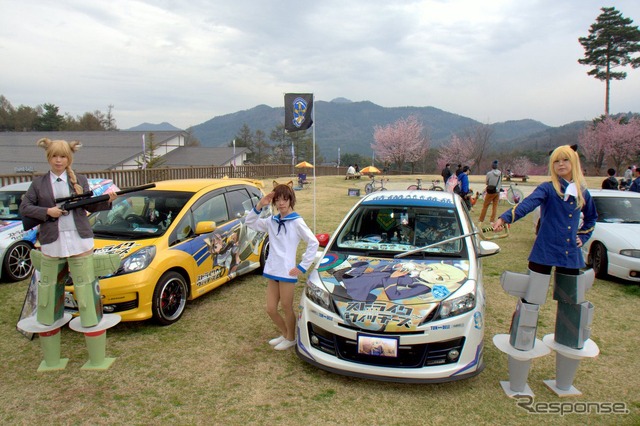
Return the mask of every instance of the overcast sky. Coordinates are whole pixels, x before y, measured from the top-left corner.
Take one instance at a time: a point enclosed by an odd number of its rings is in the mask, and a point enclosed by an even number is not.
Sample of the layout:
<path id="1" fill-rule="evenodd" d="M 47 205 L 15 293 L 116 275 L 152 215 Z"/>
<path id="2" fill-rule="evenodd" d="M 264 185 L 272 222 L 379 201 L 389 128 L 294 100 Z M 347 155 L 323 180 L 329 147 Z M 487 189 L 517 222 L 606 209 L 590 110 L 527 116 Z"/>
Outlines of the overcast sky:
<path id="1" fill-rule="evenodd" d="M 585 36 L 605 3 L 592 0 L 323 0 L 319 1 L 259 0 L 108 0 L 0 0 L 0 92 L 16 107 L 53 103 L 74 117 L 97 110 L 105 112 L 111 104 L 118 128 L 126 129 L 144 122 L 168 122 L 183 129 L 219 116 L 265 104 L 274 107 L 283 106 L 284 92 L 312 92 L 317 100 L 329 101 L 339 96 L 355 101 L 368 100 L 384 107 L 407 106 L 431 106 L 487 123 L 530 118 L 555 127 L 577 120 L 589 120 L 604 113 L 605 84 L 587 75 L 589 68 L 576 62 L 585 55 L 577 37 Z M 627 79 L 611 83 L 611 112 L 640 112 L 640 69 L 625 68 Z M 640 26 L 640 0 L 615 0 L 615 7 Z"/>

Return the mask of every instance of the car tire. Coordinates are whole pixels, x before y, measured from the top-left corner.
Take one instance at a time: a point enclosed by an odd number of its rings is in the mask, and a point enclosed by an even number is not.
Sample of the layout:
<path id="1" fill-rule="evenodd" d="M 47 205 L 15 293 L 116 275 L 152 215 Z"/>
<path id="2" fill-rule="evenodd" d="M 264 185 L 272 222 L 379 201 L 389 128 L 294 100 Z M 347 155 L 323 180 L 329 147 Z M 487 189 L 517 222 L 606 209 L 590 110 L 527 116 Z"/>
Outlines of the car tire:
<path id="1" fill-rule="evenodd" d="M 168 271 L 159 280 L 154 290 L 152 304 L 152 312 L 154 320 L 159 324 L 164 326 L 172 324 L 179 320 L 184 312 L 188 295 L 188 288 L 186 280 L 180 273 L 172 271 Z"/>
<path id="2" fill-rule="evenodd" d="M 608 266 L 607 250 L 603 244 L 599 242 L 596 242 L 592 244 L 590 257 L 592 262 L 592 266 L 596 277 L 602 279 L 606 278 L 608 274 L 607 270 Z"/>
<path id="3" fill-rule="evenodd" d="M 25 241 L 19 241 L 7 249 L 2 265 L 3 269 L 3 276 L 5 276 L 8 281 L 14 282 L 21 281 L 29 277 L 33 270 L 33 267 L 30 256 L 30 252 L 32 248 L 31 244 Z"/>

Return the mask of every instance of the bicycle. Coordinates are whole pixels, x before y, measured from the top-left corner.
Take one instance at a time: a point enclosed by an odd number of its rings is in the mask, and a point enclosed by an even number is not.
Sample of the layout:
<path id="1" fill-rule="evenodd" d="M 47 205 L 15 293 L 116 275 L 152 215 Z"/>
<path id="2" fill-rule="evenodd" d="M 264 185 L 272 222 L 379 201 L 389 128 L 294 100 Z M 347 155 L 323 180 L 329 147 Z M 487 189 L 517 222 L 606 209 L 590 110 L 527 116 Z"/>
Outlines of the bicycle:
<path id="1" fill-rule="evenodd" d="M 524 200 L 524 195 L 522 191 L 518 188 L 515 188 L 513 183 L 510 183 L 509 188 L 506 193 L 506 199 L 509 204 L 514 205 L 518 204 L 523 198 Z"/>
<path id="2" fill-rule="evenodd" d="M 387 189 L 384 185 L 385 181 L 388 181 L 388 177 L 387 179 L 381 178 L 378 182 L 372 174 L 371 178 L 371 182 L 367 183 L 365 186 L 365 194 L 369 194 L 376 191 L 386 191 Z"/>
<path id="3" fill-rule="evenodd" d="M 440 182 L 440 180 L 432 180 L 431 182 L 431 186 L 427 188 L 422 186 L 422 179 L 418 178 L 416 179 L 417 183 L 416 185 L 411 185 L 407 187 L 407 190 L 427 190 L 444 191 L 444 188 L 438 185 Z"/>
<path id="4" fill-rule="evenodd" d="M 518 188 L 513 187 L 518 184 L 511 183 L 506 191 L 503 189 L 500 190 L 499 201 L 506 200 L 510 205 L 515 205 L 524 199 L 524 193 Z M 486 194 L 486 190 L 481 193 L 476 193 L 476 200 L 483 200 Z"/>

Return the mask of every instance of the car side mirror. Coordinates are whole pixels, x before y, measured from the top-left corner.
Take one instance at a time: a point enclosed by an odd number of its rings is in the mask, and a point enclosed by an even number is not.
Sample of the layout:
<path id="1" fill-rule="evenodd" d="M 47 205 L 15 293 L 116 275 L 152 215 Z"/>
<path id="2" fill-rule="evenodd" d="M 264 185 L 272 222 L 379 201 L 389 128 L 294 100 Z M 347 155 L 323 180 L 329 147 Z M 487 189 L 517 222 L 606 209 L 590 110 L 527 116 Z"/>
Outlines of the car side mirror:
<path id="1" fill-rule="evenodd" d="M 196 224 L 195 235 L 199 235 L 212 232 L 215 231 L 216 227 L 216 222 L 214 221 L 201 221 Z"/>
<path id="2" fill-rule="evenodd" d="M 481 240 L 479 246 L 478 257 L 484 257 L 494 255 L 500 252 L 500 247 L 495 243 L 491 241 Z"/>

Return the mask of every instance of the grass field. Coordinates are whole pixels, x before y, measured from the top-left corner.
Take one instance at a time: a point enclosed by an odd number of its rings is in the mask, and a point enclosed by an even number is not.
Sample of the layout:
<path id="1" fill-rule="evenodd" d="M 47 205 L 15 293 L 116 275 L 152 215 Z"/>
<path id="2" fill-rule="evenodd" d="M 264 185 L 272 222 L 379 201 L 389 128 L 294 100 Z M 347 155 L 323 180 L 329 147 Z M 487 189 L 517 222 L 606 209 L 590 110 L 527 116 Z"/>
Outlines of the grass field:
<path id="1" fill-rule="evenodd" d="M 535 402 L 549 406 L 563 402 L 566 410 L 573 403 L 624 403 L 629 414 L 531 414 L 505 395 L 499 381 L 508 380 L 507 357 L 492 344 L 493 335 L 507 333 L 516 299 L 500 289 L 499 276 L 506 269 L 524 273 L 533 238 L 531 218 L 526 218 L 514 225 L 509 238 L 497 240 L 502 253 L 484 260 L 484 282 L 487 295 L 484 372 L 469 381 L 424 385 L 387 383 L 346 377 L 323 372 L 298 359 L 293 351 L 275 352 L 266 342 L 277 334 L 264 310 L 265 280 L 258 275 L 245 276 L 188 304 L 183 319 L 170 327 L 160 327 L 148 322 L 119 324 L 107 333 L 107 356 L 118 357 L 110 369 L 100 372 L 79 370 L 87 359 L 84 337 L 65 327 L 62 334 L 62 356 L 71 358 L 65 371 L 42 373 L 36 371 L 43 355 L 37 339 L 29 341 L 15 330 L 28 282 L 0 284 L 0 356 L 2 360 L 0 387 L 0 422 L 5 425 L 49 424 L 214 425 L 300 425 L 332 425 L 559 424 L 640 425 L 640 394 L 638 326 L 640 286 L 618 281 L 597 280 L 587 298 L 596 306 L 591 338 L 600 346 L 599 357 L 581 362 L 574 384 L 583 394 L 579 397 L 559 398 L 542 383 L 555 377 L 555 355 L 534 359 L 528 382 L 536 396 Z M 320 177 L 310 187 L 298 192 L 297 210 L 315 231 L 331 233 L 358 197 L 347 196 L 348 187 L 363 190 L 367 180 L 347 181 L 340 177 Z M 541 310 L 538 337 L 554 332 L 555 302 L 550 297 Z M 391 188 L 405 188 L 414 178 L 393 176 L 387 185 Z M 483 176 L 471 176 L 471 187 L 481 190 Z M 598 188 L 602 178 L 592 178 L 589 185 Z M 540 177 L 520 186 L 534 185 L 545 178 Z M 481 207 L 479 203 L 471 214 L 477 219 Z M 298 298 L 304 285 L 297 285 Z M 509 206 L 501 205 L 501 212 Z"/>

